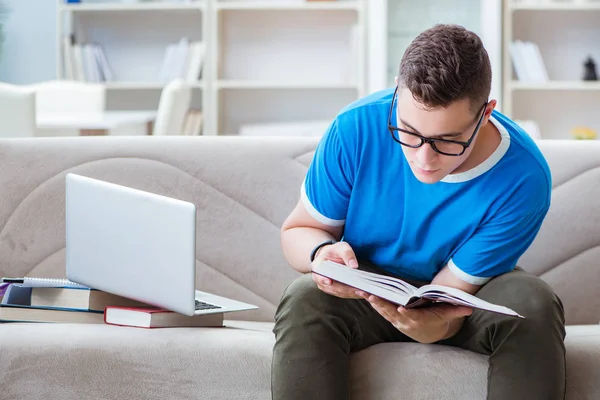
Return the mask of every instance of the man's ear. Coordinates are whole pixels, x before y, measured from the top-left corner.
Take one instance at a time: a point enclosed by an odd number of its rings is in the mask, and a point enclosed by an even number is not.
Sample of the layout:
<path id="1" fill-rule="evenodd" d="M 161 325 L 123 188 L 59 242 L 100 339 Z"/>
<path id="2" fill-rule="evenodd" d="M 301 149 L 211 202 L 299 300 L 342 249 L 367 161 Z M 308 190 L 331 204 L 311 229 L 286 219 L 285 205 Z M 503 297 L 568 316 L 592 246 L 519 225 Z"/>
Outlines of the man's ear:
<path id="1" fill-rule="evenodd" d="M 395 85 L 398 86 L 398 76 L 395 76 L 394 81 L 395 79 Z"/>
<path id="2" fill-rule="evenodd" d="M 495 99 L 491 99 L 488 103 L 485 112 L 484 117 L 482 122 L 482 126 L 486 124 L 491 116 L 492 112 L 495 108 L 497 104 L 497 102 Z"/>
<path id="3" fill-rule="evenodd" d="M 485 113 L 486 114 L 485 117 L 486 119 L 489 118 L 489 115 L 490 117 L 493 110 L 494 110 L 497 104 L 497 101 L 494 99 L 490 99 L 487 105 L 487 107 Z"/>

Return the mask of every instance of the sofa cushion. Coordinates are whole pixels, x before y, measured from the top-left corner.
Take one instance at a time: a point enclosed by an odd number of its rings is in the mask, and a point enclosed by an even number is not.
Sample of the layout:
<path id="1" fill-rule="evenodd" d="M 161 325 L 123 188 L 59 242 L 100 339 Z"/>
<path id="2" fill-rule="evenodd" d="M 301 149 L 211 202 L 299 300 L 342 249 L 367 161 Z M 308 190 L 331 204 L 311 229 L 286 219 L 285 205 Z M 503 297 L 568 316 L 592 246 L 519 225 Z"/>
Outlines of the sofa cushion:
<path id="1" fill-rule="evenodd" d="M 0 357 L 0 384 L 3 399 L 46 399 L 49 392 L 64 400 L 129 398 L 160 399 L 270 399 L 270 374 L 272 347 L 274 342 L 271 323 L 226 321 L 226 328 L 139 329 L 102 325 L 64 325 L 2 324 L 0 331 L 0 343 L 4 344 Z M 486 391 L 487 358 L 481 355 L 445 346 L 408 343 L 393 343 L 373 346 L 353 355 L 351 359 L 352 397 L 356 399 L 379 399 L 396 398 L 400 392 L 410 399 L 484 399 Z M 568 363 L 568 399 L 592 399 L 600 390 L 600 326 L 568 326 L 567 331 Z"/>
<path id="2" fill-rule="evenodd" d="M 65 400 L 96 399 L 145 399 L 149 400 L 192 399 L 270 399 L 270 363 L 273 341 L 270 324 L 246 322 L 242 330 L 232 323 L 226 328 L 186 328 L 148 329 L 98 325 L 53 324 L 49 325 L 27 324 L 0 324 L 0 341 L 2 348 L 0 355 L 0 386 L 2 399 L 48 399 L 47 393 L 53 393 L 53 398 Z"/>

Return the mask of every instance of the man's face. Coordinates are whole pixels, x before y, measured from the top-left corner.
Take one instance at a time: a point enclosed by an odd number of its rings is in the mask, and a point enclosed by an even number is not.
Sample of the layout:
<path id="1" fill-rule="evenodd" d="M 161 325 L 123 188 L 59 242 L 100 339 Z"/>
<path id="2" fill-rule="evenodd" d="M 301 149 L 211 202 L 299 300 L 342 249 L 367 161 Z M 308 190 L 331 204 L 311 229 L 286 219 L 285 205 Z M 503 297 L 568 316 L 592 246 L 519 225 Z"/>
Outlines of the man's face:
<path id="1" fill-rule="evenodd" d="M 408 89 L 399 89 L 397 108 L 397 126 L 408 131 L 417 133 L 425 137 L 460 141 L 467 142 L 473 133 L 481 114 L 474 115 L 470 107 L 469 99 L 452 103 L 448 108 L 427 109 L 415 100 Z M 401 146 L 414 175 L 420 181 L 424 183 L 436 183 L 460 167 L 471 154 L 477 138 L 477 136 L 461 156 L 449 156 L 437 153 L 428 142 L 417 148 L 412 148 L 405 146 Z"/>

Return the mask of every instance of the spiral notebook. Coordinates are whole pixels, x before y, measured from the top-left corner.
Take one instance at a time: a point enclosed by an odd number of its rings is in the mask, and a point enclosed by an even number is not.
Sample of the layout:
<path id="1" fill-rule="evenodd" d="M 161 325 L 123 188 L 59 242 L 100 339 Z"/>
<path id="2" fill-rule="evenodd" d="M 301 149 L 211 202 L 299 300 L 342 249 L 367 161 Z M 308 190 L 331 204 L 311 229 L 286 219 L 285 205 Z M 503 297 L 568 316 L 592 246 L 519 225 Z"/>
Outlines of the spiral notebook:
<path id="1" fill-rule="evenodd" d="M 26 277 L 22 278 L 2 278 L 2 282 L 7 283 L 17 283 L 27 287 L 72 287 L 77 288 L 88 289 L 88 287 L 71 281 L 66 279 L 52 278 Z"/>

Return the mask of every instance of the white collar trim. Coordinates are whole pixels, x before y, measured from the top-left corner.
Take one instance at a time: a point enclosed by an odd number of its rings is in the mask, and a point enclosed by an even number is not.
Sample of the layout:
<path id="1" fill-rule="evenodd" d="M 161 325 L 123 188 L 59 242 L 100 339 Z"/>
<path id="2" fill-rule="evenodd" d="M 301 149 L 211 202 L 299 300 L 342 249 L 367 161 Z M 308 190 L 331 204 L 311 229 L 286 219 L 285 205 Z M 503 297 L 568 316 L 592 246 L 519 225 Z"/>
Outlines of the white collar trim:
<path id="1" fill-rule="evenodd" d="M 459 183 L 471 180 L 483 174 L 488 171 L 497 164 L 508 150 L 510 145 L 510 136 L 505 127 L 492 116 L 491 115 L 489 121 L 491 121 L 500 133 L 501 141 L 496 150 L 482 163 L 467 171 L 455 174 L 448 175 L 441 180 L 441 182 L 450 183 Z"/>

